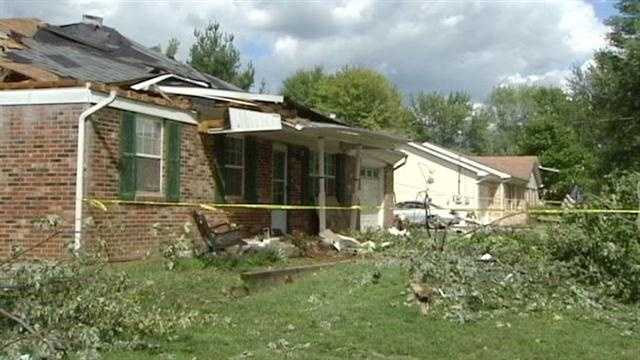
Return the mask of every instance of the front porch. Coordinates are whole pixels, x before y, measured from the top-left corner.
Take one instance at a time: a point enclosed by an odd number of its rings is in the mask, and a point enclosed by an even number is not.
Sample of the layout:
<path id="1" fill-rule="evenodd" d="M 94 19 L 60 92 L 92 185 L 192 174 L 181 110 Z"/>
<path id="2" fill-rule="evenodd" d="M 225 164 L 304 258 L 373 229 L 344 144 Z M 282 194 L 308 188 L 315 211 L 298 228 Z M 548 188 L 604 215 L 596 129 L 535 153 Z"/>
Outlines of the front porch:
<path id="1" fill-rule="evenodd" d="M 391 169 L 394 163 L 402 159 L 402 155 L 388 149 L 394 146 L 395 138 L 384 135 L 377 135 L 365 130 L 352 128 L 333 122 L 315 122 L 302 118 L 283 120 L 283 127 L 278 130 L 232 132 L 228 130 L 206 129 L 206 136 L 213 139 L 216 164 L 222 174 L 219 184 L 222 190 L 220 200 L 228 203 L 273 205 L 272 209 L 263 209 L 258 217 L 253 210 L 254 217 L 263 220 L 253 224 L 250 232 L 260 231 L 255 227 L 269 228 L 273 233 L 280 234 L 296 232 L 317 233 L 329 228 L 335 231 L 359 230 L 363 223 L 368 227 L 382 227 L 391 223 L 392 211 L 393 173 Z M 247 211 L 231 210 L 231 220 L 246 224 Z M 278 205 L 295 206 L 313 206 L 318 208 L 306 209 L 279 209 Z M 349 209 L 353 205 L 365 205 L 366 210 Z"/>
<path id="2" fill-rule="evenodd" d="M 527 184 L 517 179 L 503 181 L 484 181 L 478 184 L 479 202 L 478 218 L 483 224 L 496 222 L 502 225 L 522 225 L 528 223 L 528 215 L 522 212 L 529 208 L 530 204 L 526 198 Z"/>

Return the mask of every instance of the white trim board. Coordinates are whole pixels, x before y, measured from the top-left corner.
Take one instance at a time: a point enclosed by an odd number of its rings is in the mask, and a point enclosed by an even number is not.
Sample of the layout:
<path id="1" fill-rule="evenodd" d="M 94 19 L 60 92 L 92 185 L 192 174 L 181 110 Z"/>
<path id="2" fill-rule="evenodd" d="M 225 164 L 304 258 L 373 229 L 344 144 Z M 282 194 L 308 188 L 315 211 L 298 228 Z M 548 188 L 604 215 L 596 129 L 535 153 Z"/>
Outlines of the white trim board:
<path id="1" fill-rule="evenodd" d="M 205 82 L 195 80 L 183 77 L 178 75 L 172 74 L 164 74 L 136 84 L 132 85 L 131 88 L 135 90 L 148 90 L 152 86 L 167 79 L 172 78 L 178 79 L 195 85 L 198 85 L 205 88 L 209 88 L 209 85 Z"/>
<path id="2" fill-rule="evenodd" d="M 496 170 L 492 168 L 474 161 L 431 144 L 427 146 L 413 142 L 407 143 L 404 151 L 417 151 L 426 153 L 448 162 L 459 166 L 475 173 L 477 176 L 482 177 L 492 174 L 503 180 L 509 179 L 512 177 L 505 173 Z"/>
<path id="3" fill-rule="evenodd" d="M 260 101 L 276 103 L 280 103 L 284 102 L 284 97 L 281 95 L 261 94 L 257 94 L 245 92 L 225 90 L 196 87 L 168 86 L 157 86 L 158 90 L 165 93 L 200 97 L 219 97 L 239 100 Z"/>
<path id="4" fill-rule="evenodd" d="M 478 168 L 485 171 L 493 174 L 503 179 L 508 179 L 512 176 L 508 174 L 476 161 L 441 147 L 428 142 L 424 142 L 420 144 L 414 143 L 421 147 L 433 150 L 442 154 L 447 157 L 453 158 L 460 161 L 465 163 L 473 167 Z"/>
<path id="5" fill-rule="evenodd" d="M 91 90 L 85 87 L 71 87 L 69 88 L 27 89 L 15 90 L 0 90 L 0 106 L 19 105 L 73 104 L 77 104 L 88 103 L 92 104 L 97 103 L 109 97 L 108 94 Z M 121 97 L 117 97 L 108 107 L 164 118 L 194 125 L 198 124 L 195 112 L 175 109 L 156 105 Z"/>

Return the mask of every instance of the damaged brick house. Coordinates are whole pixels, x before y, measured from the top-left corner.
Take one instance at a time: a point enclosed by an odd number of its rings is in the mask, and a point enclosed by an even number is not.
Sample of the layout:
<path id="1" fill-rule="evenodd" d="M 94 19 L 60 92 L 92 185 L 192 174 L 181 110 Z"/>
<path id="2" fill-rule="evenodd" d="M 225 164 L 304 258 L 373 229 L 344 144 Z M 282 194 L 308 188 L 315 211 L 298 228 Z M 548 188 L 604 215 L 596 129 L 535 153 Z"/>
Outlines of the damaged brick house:
<path id="1" fill-rule="evenodd" d="M 136 259 L 155 249 L 161 240 L 181 235 L 186 224 L 192 223 L 192 210 L 199 209 L 212 223 L 225 218 L 241 226 L 247 236 L 263 231 L 316 233 L 325 228 L 339 229 L 389 225 L 393 198 L 393 165 L 404 156 L 393 149 L 404 140 L 348 126 L 335 119 L 275 95 L 250 93 L 168 58 L 129 39 L 91 16 L 81 22 L 57 27 L 32 19 L 0 19 L 0 259 L 18 248 L 29 247 L 44 237 L 30 222 L 35 218 L 52 214 L 62 216 L 66 236 L 33 251 L 33 257 L 50 258 L 65 256 L 67 242 L 79 248 L 101 239 L 112 259 Z M 335 209 L 358 204 L 367 205 L 367 210 Z M 309 205 L 325 206 L 330 208 L 303 208 Z"/>

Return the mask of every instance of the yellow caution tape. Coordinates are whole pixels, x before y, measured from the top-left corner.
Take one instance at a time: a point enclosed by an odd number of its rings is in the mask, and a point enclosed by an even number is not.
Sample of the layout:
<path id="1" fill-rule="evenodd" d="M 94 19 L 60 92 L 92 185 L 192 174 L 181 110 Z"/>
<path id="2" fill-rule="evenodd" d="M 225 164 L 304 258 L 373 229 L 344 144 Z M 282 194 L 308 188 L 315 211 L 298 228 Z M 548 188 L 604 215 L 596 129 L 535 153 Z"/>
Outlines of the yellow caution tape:
<path id="1" fill-rule="evenodd" d="M 627 214 L 639 214 L 640 210 L 628 209 L 532 209 L 527 211 L 528 213 L 537 214 L 553 214 L 576 213 L 584 213 L 591 214 L 604 213 Z"/>
<path id="2" fill-rule="evenodd" d="M 318 209 L 333 210 L 360 210 L 365 208 L 359 205 L 347 206 L 326 206 L 304 205 L 285 205 L 263 204 L 240 204 L 218 203 L 195 203 L 173 202 L 145 201 L 122 200 L 112 199 L 84 199 L 92 206 L 106 211 L 106 204 L 142 205 L 159 206 L 199 207 L 208 210 L 214 211 L 220 208 L 238 208 L 257 209 L 280 210 L 314 210 Z M 382 208 L 380 207 L 370 207 L 373 208 Z"/>
<path id="3" fill-rule="evenodd" d="M 382 206 L 363 206 L 359 205 L 347 206 L 327 206 L 305 205 L 285 205 L 263 204 L 239 204 L 217 203 L 197 203 L 175 202 L 145 201 L 124 200 L 112 199 L 85 199 L 90 205 L 103 211 L 108 211 L 107 204 L 138 205 L 161 206 L 172 206 L 200 208 L 211 211 L 216 211 L 222 208 L 237 208 L 254 209 L 277 210 L 317 210 L 321 209 L 330 210 L 371 210 L 389 208 Z M 518 213 L 518 212 L 532 214 L 558 214 L 581 213 L 592 214 L 605 213 L 628 214 L 640 214 L 640 209 L 561 209 L 555 208 L 511 209 L 489 208 L 448 208 L 439 210 L 464 211 L 470 212 L 475 211 Z"/>

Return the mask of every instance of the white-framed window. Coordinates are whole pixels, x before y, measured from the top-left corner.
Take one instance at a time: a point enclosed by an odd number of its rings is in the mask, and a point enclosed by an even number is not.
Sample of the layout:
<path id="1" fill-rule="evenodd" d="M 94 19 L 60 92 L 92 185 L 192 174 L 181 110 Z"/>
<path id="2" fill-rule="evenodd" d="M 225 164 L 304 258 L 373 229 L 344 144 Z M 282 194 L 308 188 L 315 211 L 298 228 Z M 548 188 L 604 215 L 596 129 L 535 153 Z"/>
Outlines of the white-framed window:
<path id="1" fill-rule="evenodd" d="M 335 195 L 336 163 L 336 154 L 325 154 L 324 170 L 325 184 L 325 192 L 327 196 L 331 196 Z M 317 152 L 310 152 L 309 172 L 312 179 L 311 186 L 312 193 L 314 197 L 317 197 L 319 193 L 319 185 L 318 162 L 318 156 Z"/>
<path id="2" fill-rule="evenodd" d="M 281 144 L 274 144 L 272 154 L 272 204 L 287 204 L 287 147 Z"/>
<path id="3" fill-rule="evenodd" d="M 245 151 L 245 142 L 243 137 L 237 136 L 232 136 L 226 135 L 224 141 L 225 173 L 225 195 L 229 196 L 244 197 Z"/>
<path id="4" fill-rule="evenodd" d="M 360 171 L 360 177 L 364 179 L 379 179 L 380 175 L 380 168 L 362 167 Z"/>
<path id="5" fill-rule="evenodd" d="M 163 163 L 163 123 L 161 119 L 139 114 L 137 114 L 135 119 L 136 137 L 135 142 L 136 172 L 136 192 L 143 194 L 158 194 L 162 193 Z"/>

